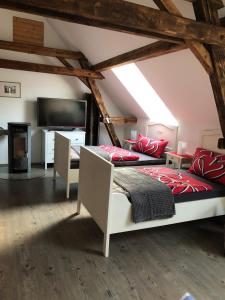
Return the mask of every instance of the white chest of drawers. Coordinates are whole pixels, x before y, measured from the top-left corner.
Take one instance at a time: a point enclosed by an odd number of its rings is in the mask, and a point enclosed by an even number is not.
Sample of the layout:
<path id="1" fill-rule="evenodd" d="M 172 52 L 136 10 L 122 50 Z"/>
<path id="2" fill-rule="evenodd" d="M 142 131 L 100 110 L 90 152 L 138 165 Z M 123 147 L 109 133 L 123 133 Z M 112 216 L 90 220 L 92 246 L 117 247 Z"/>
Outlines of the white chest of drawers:
<path id="1" fill-rule="evenodd" d="M 42 160 L 45 166 L 45 169 L 47 169 L 47 164 L 50 163 L 54 163 L 54 148 L 55 132 L 57 132 L 63 135 L 71 140 L 71 145 L 82 146 L 80 145 L 85 145 L 85 132 L 76 130 L 72 131 L 51 131 L 44 129 L 42 131 Z"/>

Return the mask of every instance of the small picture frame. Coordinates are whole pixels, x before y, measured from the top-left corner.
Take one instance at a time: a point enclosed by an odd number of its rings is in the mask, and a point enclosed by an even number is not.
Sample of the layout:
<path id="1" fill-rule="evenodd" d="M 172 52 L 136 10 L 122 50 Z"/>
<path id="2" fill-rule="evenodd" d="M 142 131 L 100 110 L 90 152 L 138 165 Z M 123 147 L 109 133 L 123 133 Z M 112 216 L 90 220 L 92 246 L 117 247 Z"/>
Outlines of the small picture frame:
<path id="1" fill-rule="evenodd" d="M 0 97 L 20 98 L 21 98 L 21 83 L 17 82 L 6 82 L 0 81 Z"/>

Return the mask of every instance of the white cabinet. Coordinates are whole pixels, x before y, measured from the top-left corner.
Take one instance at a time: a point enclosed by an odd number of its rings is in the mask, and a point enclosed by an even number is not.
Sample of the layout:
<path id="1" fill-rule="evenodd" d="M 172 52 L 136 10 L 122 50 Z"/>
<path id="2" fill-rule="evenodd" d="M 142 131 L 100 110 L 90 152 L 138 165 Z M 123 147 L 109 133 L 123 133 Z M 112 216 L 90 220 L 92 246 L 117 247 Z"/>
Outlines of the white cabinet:
<path id="1" fill-rule="evenodd" d="M 77 145 L 75 146 L 85 145 L 85 132 L 76 130 L 72 131 L 51 131 L 43 129 L 42 132 L 42 161 L 44 162 L 45 168 L 46 170 L 47 168 L 47 164 L 50 163 L 54 163 L 54 148 L 55 132 L 57 132 L 70 139 L 71 141 L 71 145 Z"/>

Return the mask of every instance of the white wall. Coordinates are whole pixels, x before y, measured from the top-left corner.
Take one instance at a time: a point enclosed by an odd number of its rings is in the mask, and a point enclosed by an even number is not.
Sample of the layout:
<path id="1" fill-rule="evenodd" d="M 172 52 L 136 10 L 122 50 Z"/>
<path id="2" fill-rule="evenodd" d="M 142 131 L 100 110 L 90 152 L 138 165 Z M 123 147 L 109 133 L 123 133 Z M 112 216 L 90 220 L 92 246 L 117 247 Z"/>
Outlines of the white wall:
<path id="1" fill-rule="evenodd" d="M 151 60 L 146 64 L 143 62 L 137 64 L 140 69 L 148 81 L 153 87 L 177 120 L 179 124 L 179 140 L 183 140 L 187 142 L 187 151 L 192 153 L 197 145 L 199 144 L 199 138 L 201 130 L 210 129 L 218 129 L 220 126 L 212 89 L 211 86 L 208 75 L 199 62 L 191 52 L 189 49 Z"/>
<path id="2" fill-rule="evenodd" d="M 71 78 L 61 76 L 36 73 L 23 72 L 19 71 L 4 70 L 4 71 L 0 73 L 0 81 L 21 82 L 22 98 L 0 98 L 0 126 L 7 128 L 7 122 L 31 122 L 32 126 L 32 162 L 41 162 L 41 149 L 40 145 L 41 141 L 41 132 L 39 128 L 37 128 L 36 117 L 36 99 L 38 96 L 43 97 L 53 97 L 60 98 L 77 99 L 81 98 L 83 94 L 82 89 L 84 89 L 78 81 Z M 7 163 L 7 138 L 0 138 L 0 163 L 3 164 Z"/>
<path id="3" fill-rule="evenodd" d="M 41 132 L 36 126 L 36 97 L 50 97 L 72 99 L 77 99 L 81 98 L 85 92 L 90 92 L 80 80 L 74 77 L 63 76 L 30 72 L 0 69 L 0 81 L 20 82 L 22 93 L 21 98 L 0 98 L 0 126 L 7 128 L 7 122 L 32 122 L 32 162 L 41 162 Z M 76 48 L 63 41 L 60 36 L 44 18 L 36 16 L 0 9 L 0 39 L 12 41 L 12 17 L 17 16 L 44 21 L 45 25 L 45 46 L 65 49 L 76 50 Z M 0 50 L 0 58 L 42 63 L 60 65 L 56 59 L 7 51 Z M 111 115 L 121 115 L 120 111 L 107 95 L 104 91 L 104 86 L 100 84 L 100 89 L 104 97 L 107 109 Z M 6 164 L 8 159 L 7 146 L 7 137 L 0 137 L 0 164 Z M 100 138 L 102 141 L 107 140 L 107 134 L 103 127 Z M 123 135 L 123 127 L 118 128 L 118 134 L 122 139 Z"/>

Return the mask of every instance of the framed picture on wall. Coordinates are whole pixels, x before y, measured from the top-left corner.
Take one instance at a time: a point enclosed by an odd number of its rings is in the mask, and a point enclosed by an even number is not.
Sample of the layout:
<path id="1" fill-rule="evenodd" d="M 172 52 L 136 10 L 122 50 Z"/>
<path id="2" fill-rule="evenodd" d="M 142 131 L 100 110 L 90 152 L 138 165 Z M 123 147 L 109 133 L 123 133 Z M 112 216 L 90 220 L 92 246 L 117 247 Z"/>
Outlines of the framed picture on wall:
<path id="1" fill-rule="evenodd" d="M 21 83 L 17 82 L 6 82 L 0 81 L 0 97 L 6 97 L 17 98 L 21 98 Z"/>

